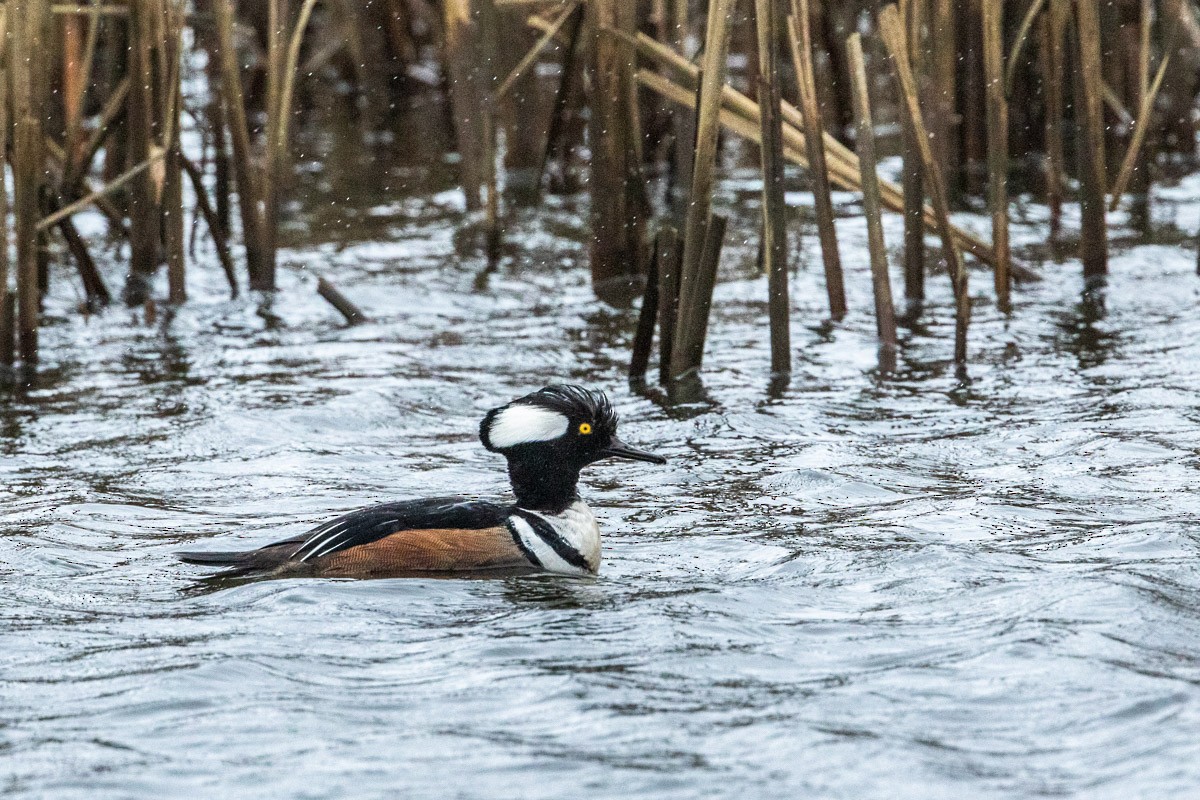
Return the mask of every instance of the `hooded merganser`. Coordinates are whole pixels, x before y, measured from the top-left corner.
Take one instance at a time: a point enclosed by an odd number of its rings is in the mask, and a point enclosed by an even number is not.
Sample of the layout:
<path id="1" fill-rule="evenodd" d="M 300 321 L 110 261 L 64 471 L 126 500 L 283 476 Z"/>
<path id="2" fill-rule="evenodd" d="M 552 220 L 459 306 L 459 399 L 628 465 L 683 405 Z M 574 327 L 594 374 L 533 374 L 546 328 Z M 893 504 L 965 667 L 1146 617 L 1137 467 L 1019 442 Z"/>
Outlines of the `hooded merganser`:
<path id="1" fill-rule="evenodd" d="M 435 498 L 382 504 L 352 512 L 328 522 L 303 535 L 249 551 L 180 553 L 178 558 L 189 563 L 227 568 L 214 577 L 258 575 L 344 577 L 393 577 L 420 574 L 472 571 L 542 571 L 578 575 L 596 574 L 600 560 L 600 535 L 597 521 L 576 490 L 581 468 L 610 456 L 664 465 L 665 458 L 626 445 L 616 435 L 618 416 L 604 393 L 569 385 L 556 385 L 534 392 L 488 412 L 478 430 L 485 449 L 505 455 L 516 504 L 503 504 L 457 497 Z"/>

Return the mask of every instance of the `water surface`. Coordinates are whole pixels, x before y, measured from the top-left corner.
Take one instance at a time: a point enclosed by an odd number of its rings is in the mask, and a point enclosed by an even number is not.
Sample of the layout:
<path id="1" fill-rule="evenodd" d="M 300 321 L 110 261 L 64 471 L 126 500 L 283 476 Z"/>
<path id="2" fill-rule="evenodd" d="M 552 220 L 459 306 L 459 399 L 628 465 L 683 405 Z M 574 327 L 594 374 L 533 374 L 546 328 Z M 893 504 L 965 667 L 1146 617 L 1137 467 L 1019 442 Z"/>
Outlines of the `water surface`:
<path id="1" fill-rule="evenodd" d="M 1042 211 L 1022 203 L 1014 236 L 1020 254 L 1047 278 L 1016 293 L 1011 321 L 991 306 L 989 275 L 974 273 L 969 384 L 954 377 L 949 281 L 934 274 L 923 326 L 906 332 L 898 373 L 877 372 L 864 229 L 851 196 L 839 196 L 851 315 L 841 325 L 826 325 L 818 246 L 808 224 L 793 282 L 794 376 L 785 388 L 769 381 L 764 279 L 754 273 L 757 201 L 752 182 L 733 177 L 721 186 L 721 205 L 735 214 L 716 297 L 702 401 L 672 407 L 655 391 L 632 391 L 624 377 L 634 313 L 597 303 L 587 284 L 582 198 L 551 199 L 547 210 L 513 212 L 501 266 L 489 276 L 440 153 L 403 137 L 365 150 L 336 136 L 309 142 L 288 224 L 279 296 L 226 301 L 216 266 L 191 272 L 191 303 L 147 327 L 122 309 L 86 321 L 74 314 L 69 272 L 56 279 L 39 386 L 0 403 L 0 793 L 12 798 L 168 796 L 518 798 L 596 797 L 1182 797 L 1200 793 L 1200 406 L 1200 292 L 1191 251 L 1173 244 L 1120 247 L 1104 299 L 1081 299 L 1077 264 L 1042 259 Z M 554 380 L 606 388 L 621 412 L 625 439 L 669 456 L 669 466 L 606 463 L 585 474 L 584 489 L 606 532 L 603 571 L 596 580 L 540 577 L 498 580 L 262 581 L 214 591 L 171 557 L 176 549 L 255 547 L 369 502 L 451 492 L 498 495 L 506 490 L 501 462 L 476 442 L 477 421 L 488 408 Z M 312 291 L 316 271 L 333 279 L 374 321 L 349 329 Z M 1200 182 L 1187 182 L 1161 195 L 1155 223 L 1193 227 Z"/>

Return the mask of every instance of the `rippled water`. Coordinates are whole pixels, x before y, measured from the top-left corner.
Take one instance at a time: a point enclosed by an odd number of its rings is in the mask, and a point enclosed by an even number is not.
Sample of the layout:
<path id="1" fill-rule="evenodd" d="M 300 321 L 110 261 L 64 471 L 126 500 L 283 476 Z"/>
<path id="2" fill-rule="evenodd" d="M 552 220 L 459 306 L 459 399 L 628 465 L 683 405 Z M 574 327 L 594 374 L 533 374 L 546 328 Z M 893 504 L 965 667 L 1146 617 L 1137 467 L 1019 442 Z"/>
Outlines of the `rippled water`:
<path id="1" fill-rule="evenodd" d="M 933 276 L 925 328 L 907 331 L 898 374 L 877 374 L 863 228 L 849 195 L 840 199 L 852 313 L 843 325 L 826 326 L 817 245 L 806 227 L 805 258 L 793 280 L 795 373 L 785 389 L 769 385 L 764 280 L 754 274 L 756 200 L 751 182 L 726 181 L 722 202 L 737 211 L 718 289 L 702 402 L 669 407 L 655 391 L 634 393 L 623 377 L 634 315 L 596 303 L 587 285 L 579 201 L 553 201 L 548 212 L 515 211 L 501 269 L 487 277 L 439 154 L 405 139 L 363 155 L 336 136 L 312 146 L 334 168 L 306 170 L 275 304 L 224 300 L 216 268 L 192 273 L 192 302 L 148 327 L 121 310 L 85 322 L 72 312 L 68 275 L 57 281 L 39 387 L 0 403 L 0 791 L 13 798 L 114 796 L 417 797 L 1179 797 L 1200 794 L 1200 406 L 1200 293 L 1191 250 L 1174 244 L 1123 248 L 1104 303 L 1081 300 L 1078 264 L 1037 263 L 1047 280 L 1018 292 L 1011 322 L 993 310 L 987 274 L 975 272 L 970 384 L 959 385 L 950 366 L 952 314 L 944 275 Z M 456 491 L 503 494 L 503 465 L 475 441 L 476 421 L 489 406 L 560 379 L 608 389 L 623 415 L 624 438 L 670 456 L 668 467 L 618 463 L 592 468 L 583 488 L 605 529 L 605 561 L 599 579 L 262 581 L 214 591 L 171 557 L 180 548 L 256 546 L 369 502 Z M 313 269 L 332 278 L 376 321 L 349 329 L 312 293 Z M 1200 181 L 1165 192 L 1156 221 L 1192 228 Z M 1037 262 L 1040 210 L 1027 208 L 1015 235 L 1022 257 Z"/>

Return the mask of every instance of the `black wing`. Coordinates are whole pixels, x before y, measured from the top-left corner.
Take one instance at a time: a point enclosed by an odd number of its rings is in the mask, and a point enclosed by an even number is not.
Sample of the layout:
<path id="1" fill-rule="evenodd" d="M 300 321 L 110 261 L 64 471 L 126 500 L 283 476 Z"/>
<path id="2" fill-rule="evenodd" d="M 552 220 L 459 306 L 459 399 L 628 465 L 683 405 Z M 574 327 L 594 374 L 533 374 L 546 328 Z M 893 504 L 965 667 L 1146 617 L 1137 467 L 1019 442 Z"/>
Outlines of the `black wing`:
<path id="1" fill-rule="evenodd" d="M 491 502 L 454 497 L 446 497 L 386 503 L 355 511 L 325 523 L 309 532 L 289 555 L 289 560 L 309 561 L 356 546 L 366 544 L 404 530 L 433 529 L 486 529 L 502 525 L 511 511 L 511 507 Z M 296 541 L 290 540 L 267 546 L 274 547 Z"/>

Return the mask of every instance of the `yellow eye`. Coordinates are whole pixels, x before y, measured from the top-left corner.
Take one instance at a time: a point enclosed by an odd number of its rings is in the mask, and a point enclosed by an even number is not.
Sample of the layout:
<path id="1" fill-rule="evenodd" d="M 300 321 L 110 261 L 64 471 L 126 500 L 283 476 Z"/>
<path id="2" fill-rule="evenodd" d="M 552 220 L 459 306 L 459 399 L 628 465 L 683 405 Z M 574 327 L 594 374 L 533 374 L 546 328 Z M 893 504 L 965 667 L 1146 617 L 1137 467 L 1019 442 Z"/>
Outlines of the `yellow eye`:
<path id="1" fill-rule="evenodd" d="M 578 430 L 581 435 L 588 435 L 592 433 L 592 427 L 590 423 L 584 422 L 579 425 Z"/>

